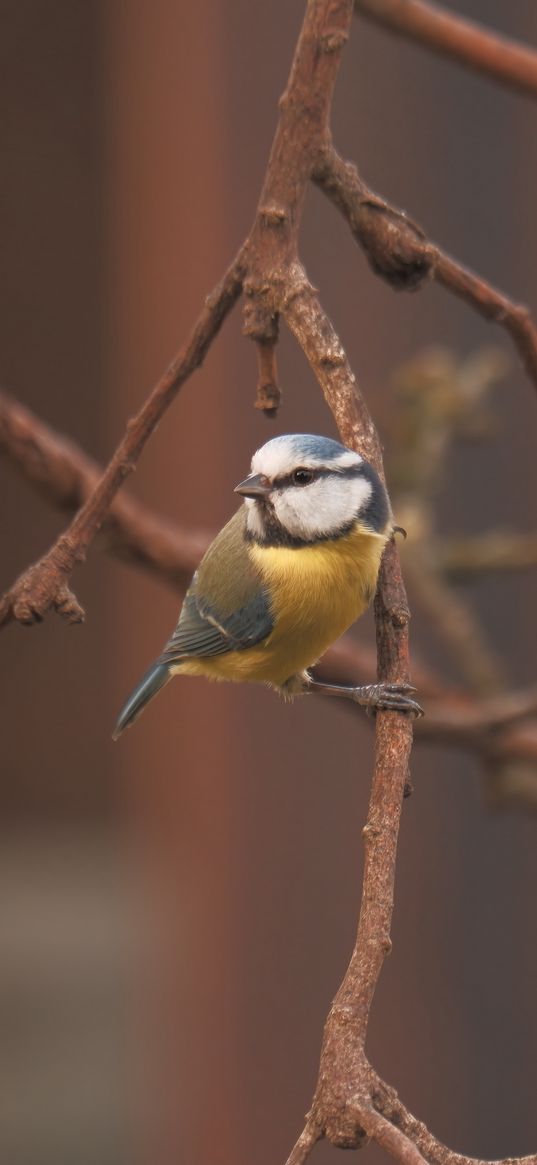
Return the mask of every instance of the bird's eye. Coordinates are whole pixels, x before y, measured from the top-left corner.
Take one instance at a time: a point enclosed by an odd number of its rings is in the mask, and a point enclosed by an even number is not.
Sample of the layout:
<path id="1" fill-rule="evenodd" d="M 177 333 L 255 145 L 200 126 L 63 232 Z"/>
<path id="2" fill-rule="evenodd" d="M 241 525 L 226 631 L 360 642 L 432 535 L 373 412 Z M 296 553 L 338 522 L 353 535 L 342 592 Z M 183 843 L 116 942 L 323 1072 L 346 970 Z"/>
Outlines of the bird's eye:
<path id="1" fill-rule="evenodd" d="M 312 482 L 314 478 L 314 472 L 311 470 L 303 468 L 299 468 L 293 472 L 292 479 L 294 484 L 300 486 L 304 486 Z"/>

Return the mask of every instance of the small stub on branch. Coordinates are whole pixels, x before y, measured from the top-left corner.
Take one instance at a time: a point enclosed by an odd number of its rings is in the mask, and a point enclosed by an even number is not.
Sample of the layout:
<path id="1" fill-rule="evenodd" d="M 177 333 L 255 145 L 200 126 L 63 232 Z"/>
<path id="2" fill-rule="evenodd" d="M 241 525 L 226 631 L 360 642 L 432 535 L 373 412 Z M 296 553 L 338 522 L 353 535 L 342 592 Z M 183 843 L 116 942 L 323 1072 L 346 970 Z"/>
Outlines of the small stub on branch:
<path id="1" fill-rule="evenodd" d="M 273 383 L 268 382 L 266 383 L 259 383 L 257 387 L 257 394 L 254 407 L 259 410 L 264 412 L 269 419 L 276 418 L 281 401 L 281 392 L 278 386 Z"/>
<path id="2" fill-rule="evenodd" d="M 275 341 L 265 342 L 258 341 L 256 345 L 258 356 L 258 365 L 259 369 L 255 408 L 263 412 L 269 418 L 275 418 L 281 403 L 281 392 L 278 382 L 277 365 L 275 351 Z"/>
<path id="3" fill-rule="evenodd" d="M 348 33 L 342 29 L 327 29 L 325 33 L 320 37 L 319 44 L 322 51 L 329 54 L 337 52 L 343 49 L 348 39 Z"/>

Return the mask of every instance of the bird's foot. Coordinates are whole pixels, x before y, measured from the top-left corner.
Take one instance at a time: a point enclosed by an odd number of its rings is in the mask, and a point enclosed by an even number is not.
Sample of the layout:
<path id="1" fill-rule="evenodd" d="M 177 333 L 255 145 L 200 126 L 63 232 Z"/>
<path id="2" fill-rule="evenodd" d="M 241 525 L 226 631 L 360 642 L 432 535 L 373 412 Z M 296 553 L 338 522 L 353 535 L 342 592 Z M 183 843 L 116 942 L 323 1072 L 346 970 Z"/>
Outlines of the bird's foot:
<path id="1" fill-rule="evenodd" d="M 378 711 L 392 711 L 403 712 L 418 718 L 425 714 L 419 703 L 411 696 L 416 692 L 416 688 L 409 683 L 395 684 L 379 683 L 360 686 L 340 685 L 324 683 L 304 672 L 301 677 L 294 677 L 296 681 L 300 678 L 303 687 L 297 690 L 348 699 L 365 708 L 370 715 L 374 715 Z"/>
<path id="2" fill-rule="evenodd" d="M 369 714 L 373 715 L 378 711 L 395 711 L 408 713 L 418 718 L 424 716 L 424 711 L 416 700 L 411 697 L 417 690 L 412 684 L 392 684 L 378 683 L 348 689 L 348 697 L 365 708 Z"/>

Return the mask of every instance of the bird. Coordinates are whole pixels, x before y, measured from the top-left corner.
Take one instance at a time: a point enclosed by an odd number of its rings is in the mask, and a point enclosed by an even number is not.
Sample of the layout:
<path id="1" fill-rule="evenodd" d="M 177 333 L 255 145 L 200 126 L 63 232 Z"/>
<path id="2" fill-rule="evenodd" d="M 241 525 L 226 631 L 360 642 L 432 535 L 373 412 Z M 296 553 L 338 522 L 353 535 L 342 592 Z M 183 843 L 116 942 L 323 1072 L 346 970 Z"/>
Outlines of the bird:
<path id="1" fill-rule="evenodd" d="M 253 454 L 250 474 L 234 488 L 243 500 L 238 510 L 209 546 L 189 585 L 174 633 L 122 708 L 112 736 L 115 740 L 174 675 L 197 675 L 214 679 L 268 684 L 288 698 L 307 692 L 346 697 L 372 711 L 387 710 L 423 715 L 410 684 L 373 684 L 361 686 L 326 684 L 313 677 L 309 670 L 327 649 L 367 608 L 375 593 L 382 554 L 396 529 L 387 490 L 373 466 L 360 454 L 329 437 L 310 434 L 287 434 L 270 439 Z"/>

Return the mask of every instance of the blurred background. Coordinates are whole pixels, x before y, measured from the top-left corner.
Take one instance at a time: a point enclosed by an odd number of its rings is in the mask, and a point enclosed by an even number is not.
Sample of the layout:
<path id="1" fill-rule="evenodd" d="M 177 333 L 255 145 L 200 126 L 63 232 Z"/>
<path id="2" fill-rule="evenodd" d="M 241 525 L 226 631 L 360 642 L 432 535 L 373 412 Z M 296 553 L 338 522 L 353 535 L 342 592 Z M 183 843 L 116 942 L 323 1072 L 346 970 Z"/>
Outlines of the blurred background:
<path id="1" fill-rule="evenodd" d="M 370 726 L 336 705 L 306 699 L 289 708 L 268 692 L 185 679 L 170 686 L 131 732 L 114 745 L 109 735 L 120 704 L 174 627 L 179 599 L 164 583 L 93 550 L 73 581 L 88 617 L 75 629 L 52 617 L 32 630 L 13 624 L 2 632 L 1 649 L 0 1008 L 1 1159 L 10 1165 L 151 1165 L 284 1161 L 301 1125 L 315 1082 L 323 1021 L 352 950 L 361 884 L 361 829 L 366 813 L 372 754 Z M 2 0 L 1 88 L 4 209 L 0 371 L 3 387 L 96 458 L 106 462 L 132 414 L 185 338 L 198 310 L 250 227 L 303 9 L 302 2 L 94 0 Z M 537 820 L 530 813 L 489 806 L 475 761 L 431 745 L 414 750 L 414 795 L 404 805 L 392 955 L 384 970 L 371 1019 L 369 1050 L 374 1064 L 436 1135 L 458 1150 L 487 1158 L 536 1151 Z M 535 104 L 356 20 L 343 62 L 334 109 L 334 140 L 373 187 L 420 221 L 435 240 L 535 312 L 537 145 Z M 456 442 L 448 455 L 436 514 L 441 532 L 460 534 L 500 525 L 526 531 L 536 527 L 536 397 L 505 337 L 437 287 L 398 296 L 373 275 L 334 210 L 311 189 L 302 232 L 302 259 L 341 337 L 393 460 L 393 375 L 422 349 L 441 344 L 460 361 L 491 342 L 504 354 L 507 371 L 490 397 L 491 435 L 484 443 Z M 278 357 L 285 400 L 276 422 L 254 410 L 256 355 L 236 311 L 149 444 L 130 490 L 169 519 L 214 531 L 234 509 L 233 486 L 247 471 L 252 450 L 276 433 L 298 430 L 334 433 L 333 422 L 301 354 L 284 331 Z M 483 578 L 464 591 L 513 687 L 535 681 L 535 572 Z M 49 546 L 67 520 L 0 462 L 1 590 Z M 537 46 L 537 14 L 533 0 L 460 0 L 451 7 Z M 446 674 L 449 664 L 428 618 L 416 606 L 412 626 L 415 655 Z M 370 616 L 359 627 L 360 641 L 373 642 Z M 336 1149 L 321 1145 L 314 1160 L 335 1160 Z"/>

